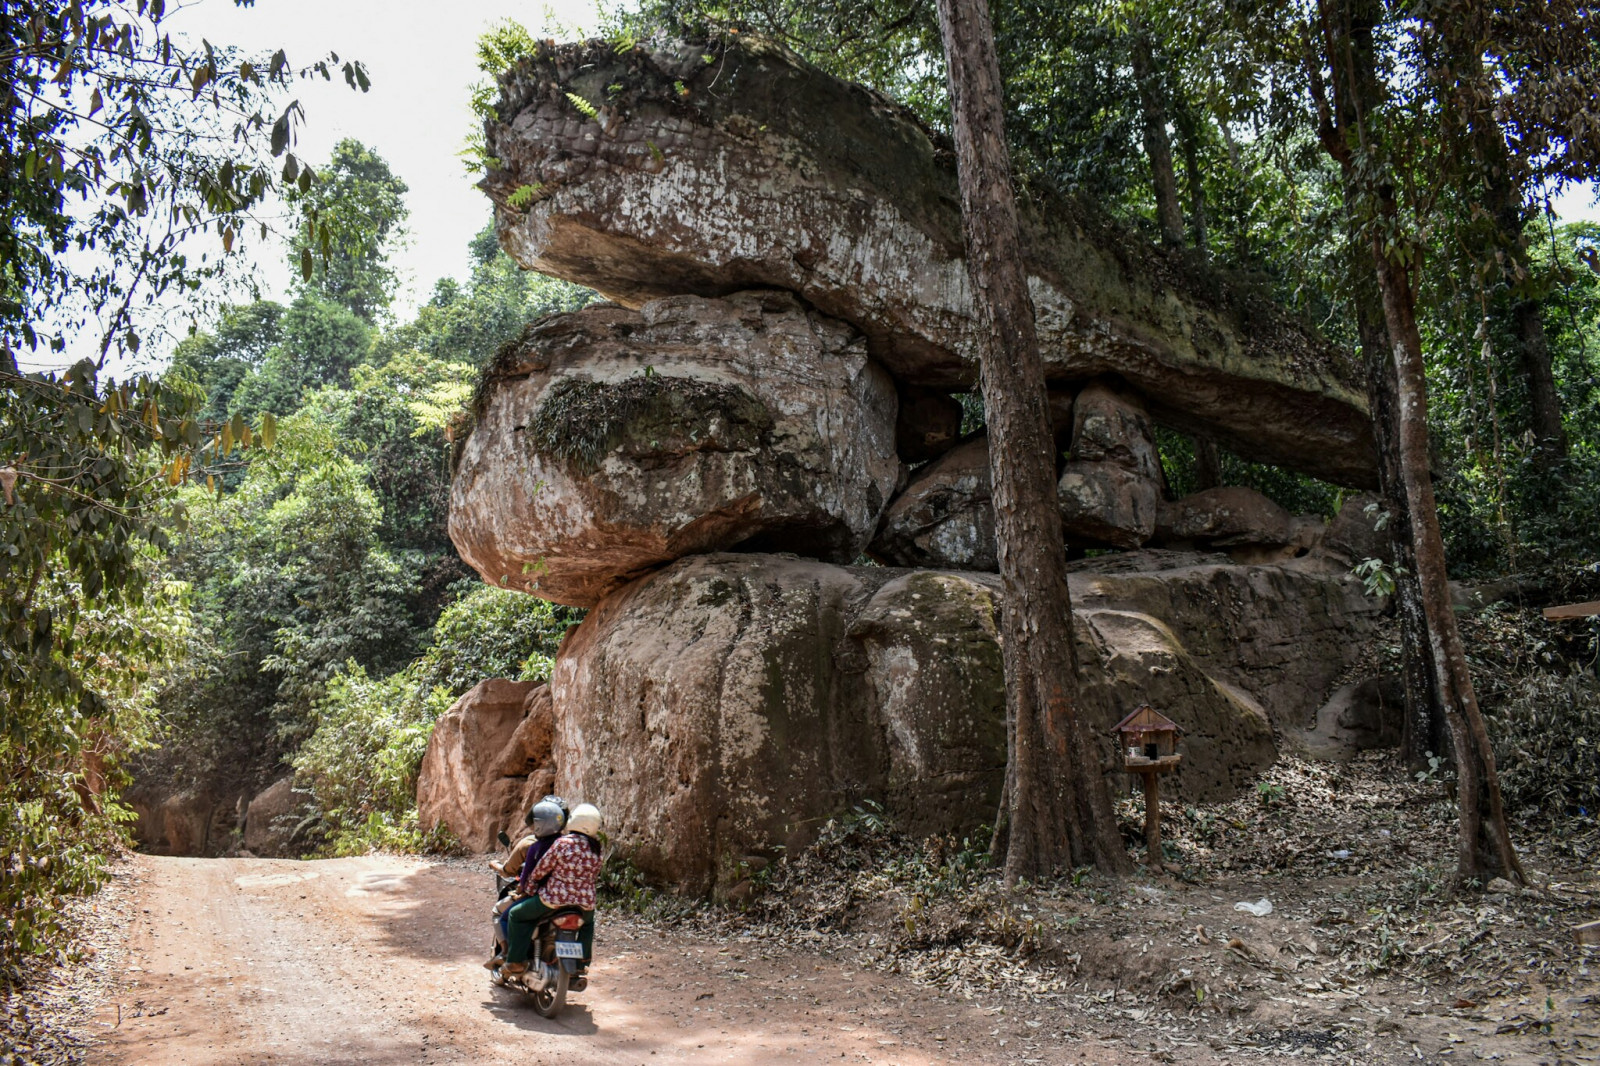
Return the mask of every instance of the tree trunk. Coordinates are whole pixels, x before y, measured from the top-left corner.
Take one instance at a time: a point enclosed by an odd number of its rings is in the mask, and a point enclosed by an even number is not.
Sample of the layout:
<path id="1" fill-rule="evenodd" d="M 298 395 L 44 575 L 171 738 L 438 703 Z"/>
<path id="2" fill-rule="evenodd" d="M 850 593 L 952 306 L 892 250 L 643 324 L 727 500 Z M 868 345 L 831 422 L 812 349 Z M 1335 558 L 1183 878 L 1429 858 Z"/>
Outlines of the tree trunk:
<path id="1" fill-rule="evenodd" d="M 1528 384 L 1531 413 L 1531 427 L 1535 434 L 1538 450 L 1536 458 L 1542 466 L 1549 467 L 1552 461 L 1565 458 L 1569 444 L 1564 430 L 1560 397 L 1555 385 L 1550 355 L 1542 317 L 1542 301 L 1526 300 L 1518 303 L 1514 311 L 1516 333 L 1520 342 L 1522 368 Z"/>
<path id="2" fill-rule="evenodd" d="M 1200 491 L 1223 486 L 1223 475 L 1220 455 L 1217 445 L 1209 437 L 1194 436 L 1196 489 Z"/>
<path id="3" fill-rule="evenodd" d="M 1326 59 L 1331 73 L 1331 97 L 1322 82 L 1320 61 L 1309 70 L 1324 148 L 1340 163 L 1345 179 L 1346 206 L 1352 235 L 1358 232 L 1364 208 L 1371 207 L 1379 217 L 1366 246 L 1382 307 L 1393 375 L 1369 365 L 1369 386 L 1382 472 L 1396 478 L 1410 525 L 1410 540 L 1423 632 L 1436 695 L 1451 741 L 1458 788 L 1458 876 L 1463 880 L 1504 875 L 1526 880 L 1509 837 L 1492 748 L 1476 701 L 1464 650 L 1451 605 L 1443 545 L 1432 486 L 1427 419 L 1426 378 L 1410 276 L 1390 258 L 1383 244 L 1385 232 L 1394 232 L 1399 213 L 1393 187 L 1371 185 L 1372 161 L 1367 136 L 1382 98 L 1377 78 L 1375 30 L 1384 12 L 1378 0 L 1332 0 L 1319 6 Z M 1377 342 L 1379 335 L 1369 313 L 1362 324 L 1364 341 Z M 1357 284 L 1358 307 L 1372 301 L 1360 299 L 1366 284 Z"/>
<path id="4" fill-rule="evenodd" d="M 1135 27 L 1132 48 L 1133 71 L 1139 88 L 1144 127 L 1143 140 L 1151 171 L 1151 179 L 1156 203 L 1158 224 L 1163 242 L 1170 246 L 1182 246 L 1184 239 L 1184 222 L 1175 175 L 1163 87 L 1152 57 L 1148 38 L 1142 29 Z"/>
<path id="5" fill-rule="evenodd" d="M 1340 164 L 1346 209 L 1349 282 L 1356 314 L 1373 422 L 1380 490 L 1386 511 L 1395 567 L 1395 605 L 1401 628 L 1405 711 L 1401 750 L 1406 766 L 1424 766 L 1429 754 L 1445 755 L 1449 747 L 1442 693 L 1438 687 L 1413 546 L 1412 518 L 1402 479 L 1399 448 L 1397 381 L 1378 280 L 1363 242 L 1358 207 L 1363 195 L 1357 176 L 1355 154 L 1362 144 L 1358 118 L 1378 108 L 1382 93 L 1376 77 L 1373 29 L 1382 11 L 1376 0 L 1344 0 L 1322 10 L 1324 42 L 1335 84 L 1331 99 L 1315 62 L 1310 71 L 1324 149 Z"/>
<path id="6" fill-rule="evenodd" d="M 1024 270 L 1003 118 L 1000 80 L 986 0 L 939 0 L 938 11 L 947 60 L 968 274 L 986 340 L 980 352 L 980 375 L 989 440 L 999 567 L 1004 589 L 1002 633 L 1009 725 L 1006 879 L 1035 878 L 1082 864 L 1120 873 L 1131 869 L 1112 812 L 1098 745 L 1076 713 L 1077 678 L 1063 533 L 1056 493 L 1054 451 L 1032 305 Z"/>
<path id="7" fill-rule="evenodd" d="M 1429 755 L 1445 756 L 1449 746 L 1442 701 L 1437 687 L 1412 540 L 1412 525 L 1399 464 L 1397 382 L 1375 276 L 1367 263 L 1360 263 L 1352 280 L 1369 401 L 1372 411 L 1380 487 L 1395 568 L 1394 604 L 1402 635 L 1402 676 L 1404 687 L 1404 715 L 1401 746 L 1402 763 L 1411 768 L 1426 766 Z M 1352 230 L 1352 247 L 1359 247 L 1359 239 Z M 1353 189 L 1347 189 L 1346 196 L 1356 195 Z"/>
<path id="8" fill-rule="evenodd" d="M 1492 748 L 1475 696 L 1465 653 L 1451 605 L 1445 561 L 1429 467 L 1426 378 L 1420 338 L 1415 319 L 1415 297 L 1408 275 L 1387 256 L 1380 236 L 1374 235 L 1371 247 L 1394 363 L 1397 405 L 1395 411 L 1401 480 L 1412 521 L 1412 540 L 1436 683 L 1440 693 L 1453 748 L 1459 806 L 1458 875 L 1462 880 L 1508 876 L 1527 881 L 1509 836 Z M 1381 209 L 1387 218 L 1397 214 L 1393 200 L 1380 191 Z"/>
<path id="9" fill-rule="evenodd" d="M 1199 139 L 1198 124 L 1192 107 L 1186 102 L 1179 107 L 1178 128 L 1182 145 L 1190 203 L 1190 221 L 1194 246 L 1203 255 L 1208 255 L 1207 213 L 1203 174 L 1199 156 Z"/>

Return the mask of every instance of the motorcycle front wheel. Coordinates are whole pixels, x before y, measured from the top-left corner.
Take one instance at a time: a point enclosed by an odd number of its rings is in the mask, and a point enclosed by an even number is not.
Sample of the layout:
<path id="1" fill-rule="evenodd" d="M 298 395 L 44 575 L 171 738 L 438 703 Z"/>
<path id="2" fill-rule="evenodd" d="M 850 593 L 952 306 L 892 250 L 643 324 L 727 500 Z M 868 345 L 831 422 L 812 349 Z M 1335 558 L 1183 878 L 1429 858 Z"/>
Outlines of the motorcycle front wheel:
<path id="1" fill-rule="evenodd" d="M 570 980 L 570 976 L 564 967 L 557 964 L 556 969 L 556 976 L 553 982 L 539 992 L 531 993 L 529 997 L 536 1012 L 543 1017 L 552 1018 L 559 1014 L 564 1007 Z"/>

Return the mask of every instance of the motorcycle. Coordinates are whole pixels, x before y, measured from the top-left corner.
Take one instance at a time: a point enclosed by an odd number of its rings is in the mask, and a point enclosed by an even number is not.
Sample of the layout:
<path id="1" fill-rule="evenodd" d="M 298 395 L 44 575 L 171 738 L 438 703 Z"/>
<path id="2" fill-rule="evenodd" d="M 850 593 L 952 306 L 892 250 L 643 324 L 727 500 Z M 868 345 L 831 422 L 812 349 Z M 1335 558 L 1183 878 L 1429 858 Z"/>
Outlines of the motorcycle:
<path id="1" fill-rule="evenodd" d="M 583 951 L 579 936 L 583 920 L 583 909 L 570 906 L 559 908 L 544 918 L 535 929 L 532 940 L 533 948 L 525 971 L 519 974 L 505 974 L 503 962 L 507 946 L 499 914 L 492 912 L 494 966 L 491 979 L 495 985 L 521 992 L 541 1017 L 554 1018 L 564 1008 L 568 992 L 582 992 L 587 986 L 587 977 L 579 972 L 583 964 Z M 495 871 L 497 901 L 503 901 L 518 881 Z M 503 832 L 498 835 L 503 846 L 510 847 L 511 839 Z"/>

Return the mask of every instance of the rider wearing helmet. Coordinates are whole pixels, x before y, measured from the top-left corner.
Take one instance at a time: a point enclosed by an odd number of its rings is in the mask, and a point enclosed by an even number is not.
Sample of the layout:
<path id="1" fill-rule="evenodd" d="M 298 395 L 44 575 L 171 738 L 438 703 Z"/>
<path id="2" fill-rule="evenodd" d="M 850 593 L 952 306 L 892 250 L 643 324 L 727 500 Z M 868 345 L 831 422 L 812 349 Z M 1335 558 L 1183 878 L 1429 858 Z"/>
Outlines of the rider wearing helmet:
<path id="1" fill-rule="evenodd" d="M 530 874 L 566 826 L 569 814 L 566 802 L 559 796 L 547 795 L 529 811 L 524 824 L 532 830 L 519 839 L 502 862 L 489 861 L 490 868 L 503 878 L 517 878 L 517 884 L 507 887 L 494 912 L 494 918 L 499 928 L 500 942 L 504 942 L 508 936 L 507 914 L 513 905 L 537 893 L 537 882 L 530 879 Z M 492 970 L 502 961 L 496 953 L 484 966 Z"/>
<path id="2" fill-rule="evenodd" d="M 525 826 L 529 829 L 512 847 L 502 862 L 490 861 L 489 866 L 504 878 L 518 878 L 530 868 L 528 856 L 533 855 L 531 862 L 535 864 L 548 846 L 565 827 L 568 815 L 567 804 L 560 796 L 547 795 L 529 811 L 525 818 Z"/>
<path id="3" fill-rule="evenodd" d="M 502 973 L 515 974 L 525 971 L 534 931 L 541 920 L 559 908 L 575 906 L 583 911 L 583 922 L 579 934 L 585 966 L 592 957 L 597 883 L 602 862 L 600 841 L 601 817 L 599 810 L 586 802 L 574 808 L 567 823 L 568 831 L 554 841 L 524 879 L 526 884 L 535 888 L 535 893 L 517 903 L 509 910 L 506 961 Z"/>

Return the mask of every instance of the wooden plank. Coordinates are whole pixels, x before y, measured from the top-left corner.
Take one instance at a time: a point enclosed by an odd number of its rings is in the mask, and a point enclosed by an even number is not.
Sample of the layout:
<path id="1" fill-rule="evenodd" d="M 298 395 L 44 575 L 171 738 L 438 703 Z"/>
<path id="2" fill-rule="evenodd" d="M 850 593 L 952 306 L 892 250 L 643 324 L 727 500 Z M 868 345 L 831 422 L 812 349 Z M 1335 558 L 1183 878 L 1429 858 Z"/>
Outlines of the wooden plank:
<path id="1" fill-rule="evenodd" d="M 1590 601 L 1588 602 L 1550 607 L 1543 610 L 1543 617 L 1548 620 L 1554 620 L 1580 618 L 1600 615 L 1600 601 Z"/>
<path id="2" fill-rule="evenodd" d="M 1595 946 L 1600 946 L 1600 920 L 1573 927 L 1575 938 L 1580 945 Z"/>

